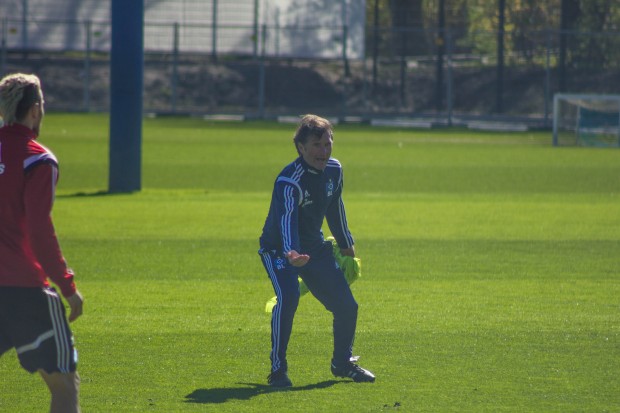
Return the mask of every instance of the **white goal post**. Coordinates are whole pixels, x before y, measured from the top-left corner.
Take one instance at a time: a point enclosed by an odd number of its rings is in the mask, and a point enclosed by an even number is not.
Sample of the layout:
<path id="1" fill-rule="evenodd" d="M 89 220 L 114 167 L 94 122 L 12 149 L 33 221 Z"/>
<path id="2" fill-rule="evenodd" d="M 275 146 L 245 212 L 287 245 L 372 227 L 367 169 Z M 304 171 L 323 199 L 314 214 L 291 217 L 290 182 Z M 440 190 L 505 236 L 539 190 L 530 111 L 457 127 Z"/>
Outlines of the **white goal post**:
<path id="1" fill-rule="evenodd" d="M 620 95 L 574 94 L 559 93 L 554 95 L 553 106 L 553 146 L 583 146 L 606 147 L 620 147 Z"/>

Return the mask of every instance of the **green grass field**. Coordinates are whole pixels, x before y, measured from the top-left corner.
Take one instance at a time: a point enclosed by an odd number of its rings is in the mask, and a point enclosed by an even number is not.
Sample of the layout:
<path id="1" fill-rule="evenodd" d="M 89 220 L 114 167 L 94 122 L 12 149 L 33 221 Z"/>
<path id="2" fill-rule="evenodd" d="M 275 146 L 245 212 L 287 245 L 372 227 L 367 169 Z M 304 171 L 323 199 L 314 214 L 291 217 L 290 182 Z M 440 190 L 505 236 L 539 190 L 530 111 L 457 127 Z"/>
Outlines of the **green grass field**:
<path id="1" fill-rule="evenodd" d="M 54 214 L 59 238 L 85 300 L 85 313 L 73 326 L 80 357 L 81 400 L 83 412 L 378 412 L 383 411 L 536 412 L 620 412 L 620 151 L 616 149 L 552 148 L 550 133 L 484 133 L 447 129 L 417 131 L 337 125 L 334 154 L 345 166 L 345 204 L 363 268 L 362 278 L 352 286 L 360 307 L 355 353 L 362 356 L 361 364 L 378 375 L 375 384 L 356 384 L 330 376 L 331 317 L 311 295 L 301 298 L 289 350 L 290 376 L 296 386 L 289 391 L 272 391 L 265 385 L 269 367 L 269 317 L 263 305 L 274 294 L 257 255 L 257 240 L 264 221 L 275 176 L 296 154 L 291 142 L 294 126 L 260 122 L 214 123 L 196 119 L 150 119 L 144 120 L 142 192 L 128 195 L 107 195 L 108 119 L 105 115 L 47 115 L 41 139 L 61 160 L 61 174 Z M 47 409 L 48 394 L 40 378 L 20 370 L 14 350 L 0 358 L 0 412 L 41 412 Z"/>

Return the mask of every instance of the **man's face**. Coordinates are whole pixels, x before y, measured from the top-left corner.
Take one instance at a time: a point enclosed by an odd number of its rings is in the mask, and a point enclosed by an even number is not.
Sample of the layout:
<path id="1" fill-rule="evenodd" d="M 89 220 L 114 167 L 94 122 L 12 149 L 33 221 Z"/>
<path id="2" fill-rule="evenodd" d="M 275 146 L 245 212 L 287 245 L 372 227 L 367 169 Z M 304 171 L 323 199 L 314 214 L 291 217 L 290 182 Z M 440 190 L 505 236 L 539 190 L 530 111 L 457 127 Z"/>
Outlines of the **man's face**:
<path id="1" fill-rule="evenodd" d="M 298 148 L 305 162 L 317 170 L 324 170 L 331 155 L 332 150 L 333 140 L 330 132 L 326 131 L 320 138 L 314 136 L 310 137 L 305 144 L 299 144 Z"/>

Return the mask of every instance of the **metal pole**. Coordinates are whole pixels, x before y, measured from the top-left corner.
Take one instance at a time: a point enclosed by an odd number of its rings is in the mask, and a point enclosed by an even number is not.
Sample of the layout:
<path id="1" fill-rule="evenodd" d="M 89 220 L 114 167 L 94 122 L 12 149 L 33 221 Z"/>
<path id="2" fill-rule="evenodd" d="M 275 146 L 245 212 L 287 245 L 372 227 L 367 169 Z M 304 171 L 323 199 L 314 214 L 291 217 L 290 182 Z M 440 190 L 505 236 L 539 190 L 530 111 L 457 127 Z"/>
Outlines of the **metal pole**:
<path id="1" fill-rule="evenodd" d="M 264 114 L 265 108 L 264 109 L 265 100 L 265 47 L 266 29 L 266 25 L 263 23 L 261 33 L 261 52 L 259 68 L 259 118 L 264 120 L 265 112 Z"/>
<path id="2" fill-rule="evenodd" d="M 451 32 L 449 29 L 446 31 L 447 53 L 447 67 L 448 71 L 447 76 L 447 88 L 446 92 L 448 115 L 448 125 L 452 126 L 453 97 L 453 70 L 452 41 L 452 37 Z"/>
<path id="3" fill-rule="evenodd" d="M 259 2 L 258 0 L 254 0 L 254 4 L 253 35 L 253 57 L 256 59 L 258 55 L 258 46 L 259 32 L 258 34 L 259 28 Z"/>
<path id="4" fill-rule="evenodd" d="M 275 36 L 274 43 L 275 41 L 274 50 L 274 56 L 277 57 L 279 56 L 280 36 L 280 9 L 277 7 L 275 10 L 275 26 L 274 31 L 275 29 L 274 38 Z"/>
<path id="5" fill-rule="evenodd" d="M 568 17 L 569 12 L 568 7 L 569 5 L 567 0 L 561 0 L 561 18 L 560 27 L 559 64 L 558 62 L 559 68 L 558 72 L 559 78 L 558 80 L 559 86 L 558 88 L 560 92 L 566 92 L 566 67 L 567 57 L 569 20 Z"/>
<path id="6" fill-rule="evenodd" d="M 443 64 L 445 49 L 445 0 L 439 0 L 438 17 L 438 26 L 436 43 L 437 47 L 436 77 L 435 94 L 436 100 L 435 104 L 437 113 L 440 113 L 443 107 L 442 96 L 443 98 Z"/>
<path id="7" fill-rule="evenodd" d="M 343 52 L 344 74 L 343 80 L 342 101 L 342 118 L 344 119 L 347 114 L 347 108 L 348 86 L 348 80 L 351 75 L 346 51 L 347 47 L 347 33 L 348 29 L 345 24 L 343 27 L 343 41 L 342 46 Z"/>
<path id="8" fill-rule="evenodd" d="M 545 31 L 546 37 L 546 60 L 545 69 L 546 75 L 545 80 L 544 113 L 544 122 L 547 127 L 549 124 L 549 111 L 550 89 L 550 82 L 551 84 L 550 75 L 550 65 L 551 43 L 551 33 L 550 29 Z"/>
<path id="9" fill-rule="evenodd" d="M 346 77 L 350 77 L 350 70 L 348 60 L 347 52 L 348 44 L 347 39 L 348 41 L 348 26 L 347 5 L 346 0 L 343 0 L 341 4 L 342 4 L 342 9 L 341 13 L 342 17 L 342 55 Z"/>
<path id="10" fill-rule="evenodd" d="M 92 22 L 88 19 L 84 24 L 84 29 L 86 33 L 85 55 L 84 66 L 84 75 L 83 98 L 83 107 L 84 111 L 89 112 L 90 110 L 90 94 L 91 78 L 90 74 L 91 56 L 91 47 L 92 42 L 91 33 L 92 32 L 91 28 Z"/>
<path id="11" fill-rule="evenodd" d="M 111 0 L 112 31 L 111 36 L 110 71 L 110 108 L 109 193 L 126 193 L 141 190 L 141 152 L 142 130 L 144 48 L 143 44 L 144 30 L 144 1 Z"/>
<path id="12" fill-rule="evenodd" d="M 618 105 L 618 110 L 619 116 L 617 128 L 618 142 L 618 146 L 620 149 L 620 99 L 619 97 L 617 101 Z"/>
<path id="13" fill-rule="evenodd" d="M 362 68 L 363 72 L 362 95 L 363 106 L 366 110 L 369 106 L 368 87 L 368 77 L 367 60 L 365 56 L 362 56 L 363 65 Z"/>
<path id="14" fill-rule="evenodd" d="M 212 9 L 212 57 L 214 62 L 217 62 L 217 26 L 218 0 L 213 0 Z"/>
<path id="15" fill-rule="evenodd" d="M 498 8 L 499 20 L 498 24 L 497 43 L 497 75 L 496 98 L 496 113 L 503 113 L 503 94 L 504 72 L 504 49 L 505 27 L 505 0 L 499 0 Z"/>
<path id="16" fill-rule="evenodd" d="M 341 111 L 343 120 L 347 115 L 347 109 L 348 87 L 348 81 L 351 75 L 348 59 L 347 53 L 348 43 L 348 18 L 347 1 L 343 0 L 341 2 L 342 33 L 342 56 L 344 68 L 344 72 L 342 94 L 342 107 Z"/>
<path id="17" fill-rule="evenodd" d="M 577 112 L 575 130 L 576 131 L 575 136 L 575 145 L 578 145 L 580 141 L 581 137 L 580 133 L 581 127 L 580 129 L 581 121 L 581 113 L 582 109 L 581 105 L 577 104 Z"/>
<path id="18" fill-rule="evenodd" d="M 401 108 L 405 106 L 405 100 L 406 92 L 405 94 L 406 86 L 406 65 L 407 43 L 408 28 L 404 25 L 399 29 L 401 32 L 400 39 L 401 37 L 400 58 L 400 100 Z"/>
<path id="19" fill-rule="evenodd" d="M 178 73 L 179 47 L 179 23 L 175 22 L 173 26 L 173 54 L 171 88 L 171 109 L 173 113 L 176 113 L 177 107 L 177 95 Z"/>
<path id="20" fill-rule="evenodd" d="M 378 46 L 379 38 L 378 34 L 379 18 L 379 0 L 375 0 L 374 9 L 373 39 L 373 54 L 372 77 L 372 88 L 374 94 L 377 86 L 378 68 Z"/>
<path id="21" fill-rule="evenodd" d="M 558 146 L 558 117 L 559 101 L 558 103 L 559 96 L 557 93 L 554 97 L 553 102 L 553 141 L 552 139 L 553 146 Z"/>

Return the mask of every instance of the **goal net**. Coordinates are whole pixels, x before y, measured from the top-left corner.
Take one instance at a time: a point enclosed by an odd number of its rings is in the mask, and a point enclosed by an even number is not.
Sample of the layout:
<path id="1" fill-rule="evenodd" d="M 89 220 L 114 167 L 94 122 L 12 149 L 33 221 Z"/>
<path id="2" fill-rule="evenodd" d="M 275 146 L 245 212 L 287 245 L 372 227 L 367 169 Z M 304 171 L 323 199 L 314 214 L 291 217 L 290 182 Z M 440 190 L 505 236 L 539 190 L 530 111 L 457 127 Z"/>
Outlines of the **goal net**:
<path id="1" fill-rule="evenodd" d="M 555 94 L 553 105 L 553 146 L 559 146 L 620 147 L 620 95 L 559 94 Z"/>

